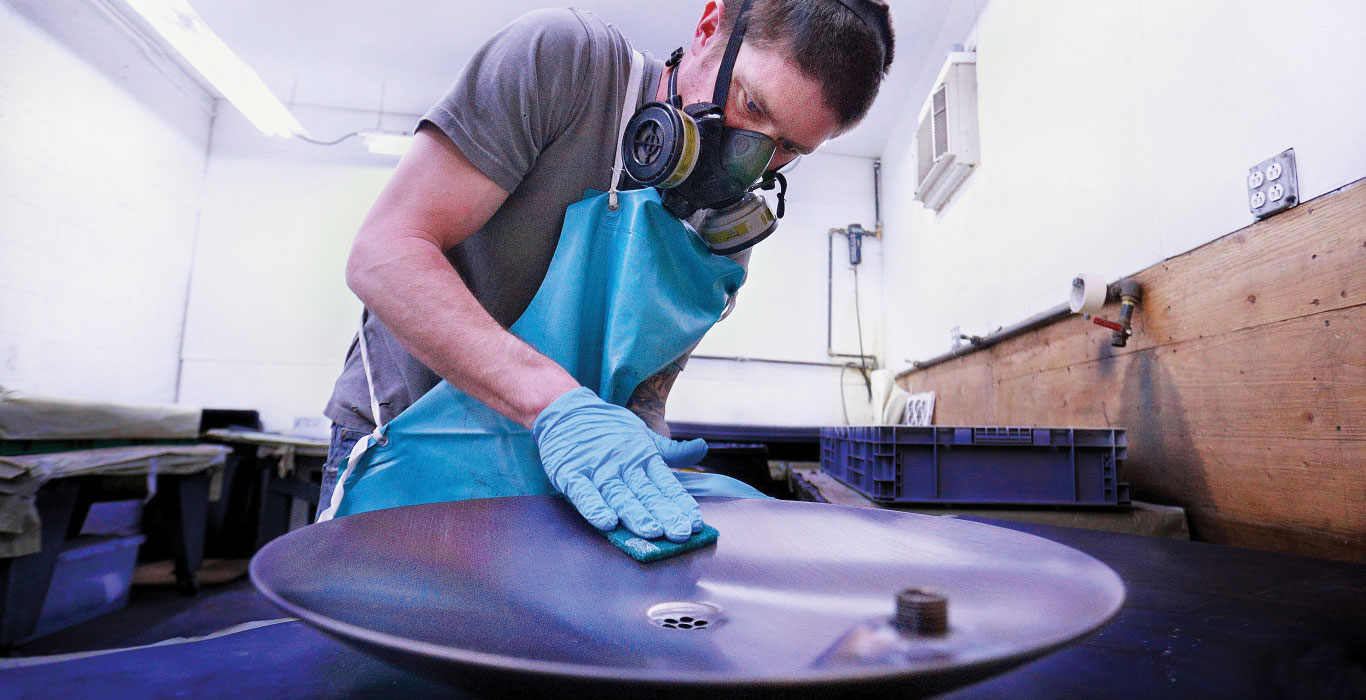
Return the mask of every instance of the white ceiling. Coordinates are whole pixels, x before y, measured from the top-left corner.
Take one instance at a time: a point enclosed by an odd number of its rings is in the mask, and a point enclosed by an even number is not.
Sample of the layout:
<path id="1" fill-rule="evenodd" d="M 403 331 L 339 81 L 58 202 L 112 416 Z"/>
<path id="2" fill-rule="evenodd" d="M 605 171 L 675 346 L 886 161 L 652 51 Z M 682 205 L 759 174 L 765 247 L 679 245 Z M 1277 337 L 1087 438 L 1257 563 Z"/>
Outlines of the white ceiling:
<path id="1" fill-rule="evenodd" d="M 488 37 L 517 16 L 537 8 L 561 5 L 537 0 L 504 0 L 500 2 L 461 2 L 450 0 L 295 0 L 189 0 L 208 24 L 265 79 L 285 102 L 373 111 L 383 102 L 383 111 L 419 114 L 439 98 L 475 49 Z M 943 57 L 928 55 L 953 0 L 890 0 L 896 35 L 896 61 L 868 117 L 859 127 L 827 145 L 824 151 L 872 157 L 879 156 L 897 116 L 906 104 L 910 87 L 928 61 L 938 63 Z M 704 0 L 580 0 L 574 5 L 593 11 L 621 28 L 634 45 L 662 56 L 688 40 L 702 12 Z"/>

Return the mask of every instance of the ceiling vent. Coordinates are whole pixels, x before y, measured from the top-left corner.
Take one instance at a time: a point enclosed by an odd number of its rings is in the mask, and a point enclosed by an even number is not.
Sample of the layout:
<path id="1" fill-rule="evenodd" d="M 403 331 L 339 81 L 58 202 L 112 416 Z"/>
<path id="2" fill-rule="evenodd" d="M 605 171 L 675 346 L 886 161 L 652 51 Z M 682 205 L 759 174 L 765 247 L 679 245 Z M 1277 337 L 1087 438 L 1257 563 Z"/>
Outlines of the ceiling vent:
<path id="1" fill-rule="evenodd" d="M 914 198 L 937 212 L 947 201 L 980 160 L 978 137 L 975 52 L 952 52 L 949 56 L 921 113 L 917 133 L 917 185 Z"/>

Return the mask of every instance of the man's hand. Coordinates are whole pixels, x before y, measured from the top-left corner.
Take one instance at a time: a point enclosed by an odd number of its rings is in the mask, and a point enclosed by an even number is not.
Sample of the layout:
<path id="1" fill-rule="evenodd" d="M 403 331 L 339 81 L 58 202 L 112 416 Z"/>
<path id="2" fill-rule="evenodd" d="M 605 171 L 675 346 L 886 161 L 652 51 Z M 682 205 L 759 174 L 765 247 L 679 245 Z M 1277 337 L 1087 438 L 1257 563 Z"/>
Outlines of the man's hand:
<path id="1" fill-rule="evenodd" d="M 531 425 L 531 433 L 538 446 L 543 466 L 554 487 L 564 494 L 589 522 L 601 530 L 612 530 L 619 522 L 636 535 L 648 539 L 663 535 L 674 541 L 683 541 L 703 526 L 702 514 L 695 500 L 688 494 L 668 468 L 662 447 L 667 447 L 672 461 L 696 463 L 705 452 L 705 443 L 694 441 L 680 443 L 660 437 L 627 409 L 604 402 L 590 390 L 582 387 L 566 392 L 545 408 Z"/>

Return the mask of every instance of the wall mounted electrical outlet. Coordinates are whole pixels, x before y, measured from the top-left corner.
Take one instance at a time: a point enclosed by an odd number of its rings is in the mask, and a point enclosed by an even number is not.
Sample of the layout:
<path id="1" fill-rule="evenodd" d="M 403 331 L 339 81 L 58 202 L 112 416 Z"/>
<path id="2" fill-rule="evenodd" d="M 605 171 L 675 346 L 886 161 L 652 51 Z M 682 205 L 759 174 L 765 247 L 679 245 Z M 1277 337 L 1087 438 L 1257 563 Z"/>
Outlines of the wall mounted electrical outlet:
<path id="1" fill-rule="evenodd" d="M 1299 197 L 1296 164 L 1294 149 L 1290 148 L 1250 168 L 1246 181 L 1249 209 L 1257 219 L 1261 219 L 1299 204 Z"/>

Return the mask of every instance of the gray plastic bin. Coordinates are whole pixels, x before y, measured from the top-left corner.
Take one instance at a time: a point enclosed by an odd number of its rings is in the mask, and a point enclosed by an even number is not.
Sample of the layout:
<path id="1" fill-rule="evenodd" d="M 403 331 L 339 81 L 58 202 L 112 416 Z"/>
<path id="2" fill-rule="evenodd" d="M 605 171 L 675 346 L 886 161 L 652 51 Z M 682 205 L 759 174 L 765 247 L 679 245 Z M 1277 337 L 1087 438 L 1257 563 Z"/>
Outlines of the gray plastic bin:
<path id="1" fill-rule="evenodd" d="M 1129 506 L 1128 484 L 1119 480 L 1119 467 L 1128 450 L 1124 429 L 1098 428 L 850 426 L 821 429 L 822 470 L 870 498 L 883 503 L 928 504 Z"/>
<path id="2" fill-rule="evenodd" d="M 96 617 L 125 607 L 128 601 L 138 548 L 145 538 L 141 534 L 126 536 L 83 536 L 69 541 L 60 552 L 49 588 L 44 599 L 37 628 L 29 640 L 49 634 Z"/>

